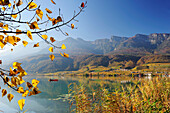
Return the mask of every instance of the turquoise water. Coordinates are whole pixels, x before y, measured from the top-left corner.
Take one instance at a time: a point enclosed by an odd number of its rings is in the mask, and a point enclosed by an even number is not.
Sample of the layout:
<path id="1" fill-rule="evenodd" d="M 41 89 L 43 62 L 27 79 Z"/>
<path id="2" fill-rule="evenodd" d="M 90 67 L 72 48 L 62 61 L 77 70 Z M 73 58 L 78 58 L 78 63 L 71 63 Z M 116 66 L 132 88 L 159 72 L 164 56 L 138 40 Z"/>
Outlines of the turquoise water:
<path id="1" fill-rule="evenodd" d="M 41 81 L 40 82 L 38 85 L 38 88 L 43 92 L 39 94 L 34 96 L 28 96 L 25 98 L 23 98 L 27 100 L 26 101 L 23 111 L 28 110 L 28 113 L 67 113 L 71 110 L 69 110 L 70 106 L 68 99 L 68 86 L 70 83 L 77 82 L 77 81 L 69 79 L 59 79 L 59 81 L 57 82 L 50 82 L 49 83 L 48 78 L 36 78 Z M 3 88 L 7 88 L 7 92 L 9 93 L 10 92 L 14 95 L 14 99 L 10 103 L 5 95 L 2 99 L 2 97 L 0 97 L 0 102 L 1 102 L 7 105 L 12 109 L 14 109 L 18 112 L 20 111 L 19 108 L 17 101 L 20 99 L 22 99 L 22 95 L 10 89 L 3 85 L 1 81 L 1 87 Z M 0 110 L 5 111 L 5 113 L 9 111 L 0 107 Z M 31 81 L 31 79 L 26 78 L 28 79 L 24 81 Z"/>
<path id="2" fill-rule="evenodd" d="M 71 83 L 76 83 L 78 84 L 80 79 L 70 78 L 59 78 L 59 81 L 55 82 L 49 82 L 49 77 L 47 78 L 43 77 L 39 78 L 41 77 L 37 78 L 36 79 L 40 81 L 40 82 L 38 85 L 38 87 L 42 93 L 39 94 L 34 96 L 28 96 L 25 98 L 24 96 L 24 98 L 26 101 L 23 111 L 28 110 L 26 113 L 69 113 L 70 111 L 70 107 L 68 89 L 68 85 Z M 14 96 L 14 98 L 10 103 L 5 95 L 2 99 L 2 97 L 0 97 L 0 103 L 6 104 L 10 109 L 13 109 L 13 111 L 11 111 L 6 108 L 1 107 L 1 104 L 0 106 L 0 110 L 4 111 L 6 113 L 13 113 L 19 112 L 21 113 L 18 104 L 18 100 L 22 99 L 22 95 L 17 93 L 17 92 L 12 90 L 11 88 L 7 88 L 7 86 L 3 84 L 3 81 L 0 81 L 0 86 L 3 88 L 7 89 L 8 94 L 9 93 L 11 92 Z M 87 87 L 88 91 L 94 90 L 101 87 L 99 83 L 103 81 L 102 80 L 94 79 L 86 79 L 84 78 L 80 80 L 86 83 L 83 84 Z M 122 85 L 114 81 L 110 81 L 103 80 L 106 82 L 103 87 L 107 88 L 110 92 L 111 91 L 117 86 L 118 86 Z M 31 83 L 31 79 L 35 79 L 35 77 L 33 78 L 24 78 L 24 80 Z"/>

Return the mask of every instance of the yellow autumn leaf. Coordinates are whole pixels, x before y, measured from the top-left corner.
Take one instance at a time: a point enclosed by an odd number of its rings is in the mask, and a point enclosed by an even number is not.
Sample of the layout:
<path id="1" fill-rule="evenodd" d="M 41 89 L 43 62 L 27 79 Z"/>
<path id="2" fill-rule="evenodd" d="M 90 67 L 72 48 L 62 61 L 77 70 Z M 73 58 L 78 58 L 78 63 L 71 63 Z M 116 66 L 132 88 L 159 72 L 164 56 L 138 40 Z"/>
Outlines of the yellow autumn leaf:
<path id="1" fill-rule="evenodd" d="M 33 47 L 39 47 L 39 43 L 35 44 L 34 45 Z"/>
<path id="2" fill-rule="evenodd" d="M 31 31 L 28 30 L 27 32 L 27 36 L 32 40 L 33 40 Z"/>
<path id="3" fill-rule="evenodd" d="M 65 56 L 61 53 L 60 51 L 60 55 L 63 56 Z"/>
<path id="4" fill-rule="evenodd" d="M 54 4 L 57 4 L 52 0 L 50 1 Z"/>
<path id="5" fill-rule="evenodd" d="M 11 36 L 7 36 L 5 39 L 5 41 L 13 45 L 14 45 L 15 41 L 13 37 Z"/>
<path id="6" fill-rule="evenodd" d="M 19 42 L 21 39 L 19 37 L 13 36 L 12 37 L 14 41 L 15 42 Z"/>
<path id="7" fill-rule="evenodd" d="M 29 91 L 27 89 L 22 95 L 22 97 L 26 97 L 28 95 Z"/>
<path id="8" fill-rule="evenodd" d="M 46 35 L 41 35 L 43 39 L 47 40 L 48 36 Z"/>
<path id="9" fill-rule="evenodd" d="M 16 19 L 17 18 L 17 14 L 13 15 L 11 15 L 12 17 Z"/>
<path id="10" fill-rule="evenodd" d="M 29 9 L 32 9 L 37 8 L 37 4 L 33 2 L 29 3 L 31 2 L 27 3 L 29 4 Z"/>
<path id="11" fill-rule="evenodd" d="M 8 75 L 12 76 L 17 74 L 17 71 L 13 71 L 11 67 L 10 68 L 10 74 Z"/>
<path id="12" fill-rule="evenodd" d="M 52 25 L 58 24 L 56 23 L 58 22 L 57 19 L 53 18 L 52 21 Z"/>
<path id="13" fill-rule="evenodd" d="M 5 11 L 7 9 L 4 7 L 2 7 L 2 10 Z"/>
<path id="14" fill-rule="evenodd" d="M 9 80 L 9 78 L 5 76 L 4 77 L 4 84 L 6 84 Z"/>
<path id="15" fill-rule="evenodd" d="M 11 7 L 11 3 L 9 3 L 8 5 L 9 9 Z"/>
<path id="16" fill-rule="evenodd" d="M 25 72 L 25 70 L 22 70 L 24 69 L 20 66 L 19 65 L 17 69 L 18 71 L 18 72 L 22 73 L 20 72 Z"/>
<path id="17" fill-rule="evenodd" d="M 22 100 L 18 100 L 18 104 L 21 110 L 21 112 L 25 104 L 25 99 L 20 99 Z"/>
<path id="18" fill-rule="evenodd" d="M 64 57 L 69 58 L 69 54 L 64 53 Z"/>
<path id="19" fill-rule="evenodd" d="M 39 89 L 34 87 L 32 90 L 32 95 L 35 95 L 41 93 L 41 91 L 37 90 Z"/>
<path id="20" fill-rule="evenodd" d="M 36 13 L 41 19 L 42 21 L 43 14 L 42 10 L 38 9 L 37 8 Z"/>
<path id="21" fill-rule="evenodd" d="M 16 78 L 17 77 L 12 77 L 11 79 L 11 83 L 15 86 L 17 87 Z"/>
<path id="22" fill-rule="evenodd" d="M 13 68 L 16 69 L 21 65 L 21 63 L 15 62 L 13 62 Z"/>
<path id="23" fill-rule="evenodd" d="M 8 92 L 4 89 L 2 89 L 2 97 L 6 95 L 7 93 Z"/>
<path id="24" fill-rule="evenodd" d="M 32 80 L 32 84 L 35 88 L 37 86 L 40 81 L 39 81 L 35 79 Z"/>
<path id="25" fill-rule="evenodd" d="M 28 43 L 27 41 L 22 41 L 22 42 L 24 46 L 25 48 Z"/>
<path id="26" fill-rule="evenodd" d="M 7 97 L 9 101 L 10 103 L 11 101 L 14 97 L 14 95 L 10 94 L 8 94 Z"/>
<path id="27" fill-rule="evenodd" d="M 53 47 L 50 47 L 49 50 L 51 52 L 53 52 Z"/>
<path id="28" fill-rule="evenodd" d="M 69 54 L 64 53 L 63 55 L 60 51 L 60 55 L 64 57 L 69 58 Z"/>
<path id="29" fill-rule="evenodd" d="M 29 89 L 29 90 L 33 87 L 31 83 L 27 82 L 27 86 Z"/>
<path id="30" fill-rule="evenodd" d="M 52 13 L 52 11 L 47 8 L 45 9 L 48 13 Z"/>
<path id="31" fill-rule="evenodd" d="M 36 21 L 34 21 L 34 23 L 33 21 L 29 27 L 31 28 L 29 29 L 39 29 L 38 25 Z"/>
<path id="32" fill-rule="evenodd" d="M 8 30 L 8 24 L 5 25 L 1 28 L 5 28 L 3 29 Z"/>
<path id="33" fill-rule="evenodd" d="M 28 74 L 25 72 L 21 72 L 18 76 L 18 77 L 22 77 Z"/>
<path id="34" fill-rule="evenodd" d="M 63 44 L 62 43 L 61 49 L 66 49 L 66 46 Z"/>
<path id="35" fill-rule="evenodd" d="M 23 87 L 19 87 L 17 90 L 18 93 L 24 93 L 24 91 Z"/>
<path id="36" fill-rule="evenodd" d="M 71 28 L 74 29 L 74 24 L 71 24 Z"/>
<path id="37" fill-rule="evenodd" d="M 48 56 L 51 57 L 49 58 L 53 61 L 55 57 L 53 54 Z"/>
<path id="38" fill-rule="evenodd" d="M 12 87 L 16 86 L 9 81 L 8 84 L 11 85 L 7 87 L 11 88 L 9 87 L 11 86 Z"/>
<path id="39" fill-rule="evenodd" d="M 16 29 L 16 33 L 17 31 L 16 35 L 22 34 L 21 31 L 22 30 Z"/>
<path id="40" fill-rule="evenodd" d="M 5 45 L 0 39 L 0 46 L 2 50 Z"/>

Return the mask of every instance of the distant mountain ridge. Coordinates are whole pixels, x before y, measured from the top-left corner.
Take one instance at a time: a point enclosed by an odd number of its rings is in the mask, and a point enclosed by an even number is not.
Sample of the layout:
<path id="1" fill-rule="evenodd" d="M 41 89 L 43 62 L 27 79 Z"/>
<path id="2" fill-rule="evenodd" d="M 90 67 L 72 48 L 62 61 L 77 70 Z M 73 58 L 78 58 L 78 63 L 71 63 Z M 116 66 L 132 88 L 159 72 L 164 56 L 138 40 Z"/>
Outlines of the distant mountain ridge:
<path id="1" fill-rule="evenodd" d="M 60 50 L 62 52 L 68 53 L 70 56 L 75 55 L 81 55 L 98 54 L 103 55 L 101 54 L 108 55 L 118 54 L 131 55 L 141 55 L 166 54 L 170 54 L 170 33 L 154 33 L 149 35 L 137 34 L 135 36 L 131 37 L 125 37 L 113 36 L 112 35 L 110 39 L 104 38 L 106 39 L 98 39 L 94 41 L 87 41 L 80 38 L 75 39 L 70 37 L 67 38 L 61 41 L 57 41 L 53 43 L 59 47 L 63 44 L 67 45 L 65 50 Z M 48 49 L 49 49 L 50 45 L 49 45 L 44 42 L 40 42 L 40 47 L 36 48 L 33 48 L 33 43 L 29 44 L 25 47 L 22 45 L 15 47 L 13 52 L 8 51 L 8 53 L 2 53 L 2 55 L 0 50 L 0 59 L 1 59 L 5 62 L 10 62 L 16 60 L 14 59 L 23 58 L 29 56 L 45 54 L 49 54 L 50 53 Z M 53 53 L 58 54 L 60 49 L 55 49 Z"/>
<path id="2" fill-rule="evenodd" d="M 53 73 L 59 71 L 75 71 L 84 68 L 84 67 L 93 66 L 115 67 L 128 68 L 132 68 L 136 66 L 142 65 L 146 63 L 170 63 L 170 55 L 150 55 L 144 56 L 126 55 L 98 55 L 94 54 L 88 55 L 80 55 L 72 56 L 69 58 L 62 57 L 62 56 L 58 54 L 54 54 L 55 56 L 55 57 L 54 61 L 51 61 L 47 54 L 42 54 L 44 55 L 33 56 L 27 57 L 17 61 L 22 63 L 22 67 L 29 73 Z M 130 66 L 129 64 L 130 62 Z"/>
<path id="3" fill-rule="evenodd" d="M 66 46 L 67 47 L 66 52 L 70 54 L 71 55 L 78 55 L 97 54 L 133 54 L 138 54 L 142 55 L 151 54 L 170 54 L 170 33 L 154 33 L 149 35 L 137 34 L 135 36 L 131 37 L 125 37 L 113 36 L 109 39 L 98 39 L 94 41 L 86 41 L 80 38 L 76 39 L 70 37 L 60 42 L 58 42 L 55 44 L 60 43 L 64 43 Z"/>

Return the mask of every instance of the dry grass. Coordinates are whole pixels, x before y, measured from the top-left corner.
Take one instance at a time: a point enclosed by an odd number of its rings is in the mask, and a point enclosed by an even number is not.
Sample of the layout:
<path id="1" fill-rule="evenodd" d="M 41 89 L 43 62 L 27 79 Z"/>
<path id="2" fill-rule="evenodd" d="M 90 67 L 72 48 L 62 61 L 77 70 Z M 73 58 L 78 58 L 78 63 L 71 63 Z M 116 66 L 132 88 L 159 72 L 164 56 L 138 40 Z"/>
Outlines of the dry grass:
<path id="1" fill-rule="evenodd" d="M 126 85 L 122 85 L 118 87 L 111 90 L 106 88 L 102 83 L 95 88 L 91 86 L 87 88 L 88 84 L 88 83 L 84 84 L 80 84 L 78 85 L 74 83 L 69 85 L 69 92 L 72 96 L 72 99 L 70 99 L 71 106 L 69 107 L 74 108 L 71 112 L 86 113 L 112 113 L 129 112 L 133 113 L 134 112 L 138 113 L 139 112 L 145 113 L 146 112 L 156 112 L 154 113 L 160 112 L 169 113 L 170 111 L 170 78 L 162 78 L 156 77 L 151 80 L 142 79 L 139 81 L 134 81 L 131 83 Z"/>

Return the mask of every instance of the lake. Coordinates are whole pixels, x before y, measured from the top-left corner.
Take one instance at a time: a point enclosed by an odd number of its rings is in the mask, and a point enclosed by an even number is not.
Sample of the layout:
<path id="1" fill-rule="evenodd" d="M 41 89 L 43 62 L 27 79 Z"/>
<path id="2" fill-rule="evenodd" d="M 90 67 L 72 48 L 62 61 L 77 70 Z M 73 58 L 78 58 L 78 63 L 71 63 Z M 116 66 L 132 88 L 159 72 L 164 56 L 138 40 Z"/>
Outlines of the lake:
<path id="1" fill-rule="evenodd" d="M 50 82 L 48 81 L 50 77 L 41 77 L 37 78 L 35 78 L 41 82 L 38 84 L 38 88 L 43 92 L 39 94 L 34 96 L 28 96 L 23 98 L 27 100 L 26 101 L 23 111 L 28 110 L 27 113 L 66 113 L 70 112 L 70 104 L 68 100 L 68 85 L 71 83 L 77 83 L 80 81 L 84 81 L 85 79 L 66 78 L 63 77 L 58 79 L 60 80 L 56 82 Z M 22 95 L 16 92 L 9 88 L 8 89 L 6 85 L 3 85 L 3 82 L 1 81 L 0 85 L 2 88 L 6 88 L 8 93 L 10 92 L 14 95 L 14 99 L 10 102 L 8 100 L 6 96 L 2 97 L 0 97 L 0 102 L 6 105 L 12 109 L 15 113 L 20 111 L 17 100 L 22 99 Z M 91 85 L 94 89 L 98 87 L 100 86 L 95 82 L 101 82 L 101 80 L 90 80 L 92 81 L 87 80 L 88 83 L 85 84 Z M 111 87 L 117 84 L 117 83 L 109 81 L 109 83 L 107 80 L 106 87 L 111 88 L 113 88 Z M 9 111 L 5 108 L 0 107 L 0 110 L 4 111 L 5 113 Z M 31 83 L 32 78 L 27 78 L 23 80 L 30 82 Z M 93 81 L 93 85 L 92 83 Z"/>

